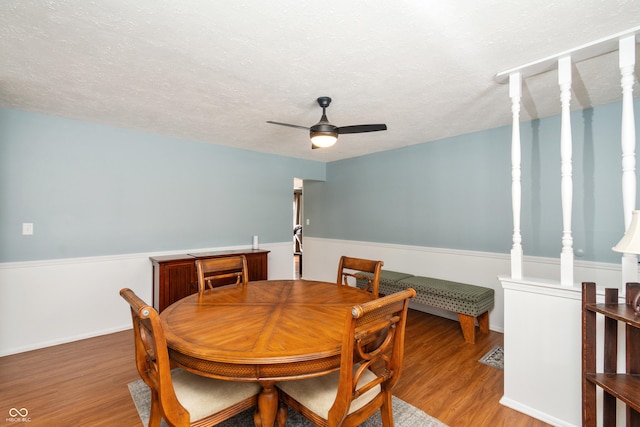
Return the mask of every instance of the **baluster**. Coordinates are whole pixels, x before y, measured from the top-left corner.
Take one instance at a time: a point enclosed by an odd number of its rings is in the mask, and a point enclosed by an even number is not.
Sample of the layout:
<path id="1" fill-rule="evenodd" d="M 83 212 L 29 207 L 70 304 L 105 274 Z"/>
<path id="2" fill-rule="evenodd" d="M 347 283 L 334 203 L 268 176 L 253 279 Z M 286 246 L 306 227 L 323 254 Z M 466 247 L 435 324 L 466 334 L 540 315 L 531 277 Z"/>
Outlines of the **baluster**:
<path id="1" fill-rule="evenodd" d="M 636 204 L 635 139 L 635 125 L 634 120 L 633 93 L 635 58 L 635 36 L 630 36 L 619 40 L 619 65 L 621 74 L 622 102 L 621 142 L 622 154 L 622 187 L 624 220 L 626 232 L 631 222 L 631 216 Z M 638 282 L 638 274 L 637 255 L 624 253 L 622 257 L 622 284 L 629 282 Z"/>
<path id="2" fill-rule="evenodd" d="M 520 128 L 519 124 L 521 95 L 522 89 L 522 79 L 520 71 L 509 75 L 509 91 L 512 102 L 512 156 L 512 201 L 513 223 L 513 245 L 511 251 L 511 278 L 522 279 L 523 252 L 521 242 L 522 240 L 520 227 L 521 215 L 521 151 Z"/>
<path id="3" fill-rule="evenodd" d="M 561 286 L 573 286 L 573 263 L 574 259 L 572 230 L 571 229 L 573 189 L 572 176 L 572 137 L 571 130 L 570 109 L 572 74 L 571 56 L 567 56 L 559 59 L 558 64 L 558 72 L 562 112 L 561 117 L 562 121 L 561 126 L 561 184 L 562 212 L 563 224 L 561 262 Z"/>

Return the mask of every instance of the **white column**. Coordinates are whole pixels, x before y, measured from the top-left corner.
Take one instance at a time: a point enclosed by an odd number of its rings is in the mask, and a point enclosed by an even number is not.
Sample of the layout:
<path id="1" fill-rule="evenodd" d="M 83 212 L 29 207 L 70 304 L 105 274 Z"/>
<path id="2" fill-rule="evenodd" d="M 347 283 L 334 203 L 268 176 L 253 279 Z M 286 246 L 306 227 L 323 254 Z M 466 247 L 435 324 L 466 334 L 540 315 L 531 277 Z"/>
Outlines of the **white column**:
<path id="1" fill-rule="evenodd" d="M 622 188 L 625 232 L 630 225 L 632 212 L 635 208 L 636 203 L 635 140 L 635 130 L 633 100 L 634 69 L 635 63 L 635 36 L 630 36 L 619 41 L 619 64 L 621 75 L 622 99 L 621 144 L 622 152 Z M 622 283 L 638 281 L 637 255 L 624 253 L 622 257 Z"/>
<path id="2" fill-rule="evenodd" d="M 561 286 L 573 286 L 573 265 L 574 259 L 572 229 L 572 206 L 573 194 L 572 171 L 572 140 L 570 114 L 570 109 L 572 74 L 571 57 L 567 56 L 559 59 L 558 64 L 558 72 L 562 112 L 561 117 L 561 189 L 563 228 L 562 239 L 562 250 L 560 258 L 561 274 Z"/>
<path id="3" fill-rule="evenodd" d="M 521 242 L 522 240 L 520 227 L 521 215 L 521 152 L 520 129 L 519 123 L 520 119 L 520 108 L 522 85 L 522 78 L 520 72 L 516 72 L 509 75 L 509 91 L 512 104 L 512 200 L 513 226 L 513 243 L 511 251 L 511 277 L 515 279 L 522 279 L 523 252 Z"/>

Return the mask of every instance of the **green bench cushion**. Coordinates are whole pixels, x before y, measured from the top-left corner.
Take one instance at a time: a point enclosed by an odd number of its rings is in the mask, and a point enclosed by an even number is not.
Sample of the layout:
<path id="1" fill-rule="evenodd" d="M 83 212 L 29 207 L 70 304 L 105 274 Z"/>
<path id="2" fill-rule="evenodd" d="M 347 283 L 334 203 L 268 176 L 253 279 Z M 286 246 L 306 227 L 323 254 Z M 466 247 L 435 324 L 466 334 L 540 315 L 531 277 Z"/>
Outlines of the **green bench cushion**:
<path id="1" fill-rule="evenodd" d="M 412 275 L 405 273 L 387 270 L 382 270 L 380 275 L 379 294 L 388 295 L 411 287 L 415 289 L 417 294 L 414 300 L 423 304 L 476 317 L 494 307 L 494 289 L 444 280 Z M 356 286 L 362 289 L 366 289 L 367 279 L 356 279 Z M 373 277 L 373 273 L 360 272 L 357 274 L 368 277 Z"/>
<path id="2" fill-rule="evenodd" d="M 405 289 L 396 285 L 396 283 L 401 280 L 411 277 L 413 275 L 405 273 L 388 270 L 381 270 L 380 276 L 379 289 L 380 294 L 388 295 Z M 361 289 L 366 289 L 367 281 L 366 279 L 356 279 L 356 286 Z M 356 274 L 371 278 L 375 275 L 367 272 L 359 272 Z"/>
<path id="3" fill-rule="evenodd" d="M 494 304 L 494 290 L 490 288 L 426 277 L 414 276 L 399 281 L 395 284 L 402 289 L 410 287 L 414 288 L 417 294 L 415 300 L 421 303 L 432 306 L 455 312 L 469 315 L 475 317 L 491 309 Z"/>

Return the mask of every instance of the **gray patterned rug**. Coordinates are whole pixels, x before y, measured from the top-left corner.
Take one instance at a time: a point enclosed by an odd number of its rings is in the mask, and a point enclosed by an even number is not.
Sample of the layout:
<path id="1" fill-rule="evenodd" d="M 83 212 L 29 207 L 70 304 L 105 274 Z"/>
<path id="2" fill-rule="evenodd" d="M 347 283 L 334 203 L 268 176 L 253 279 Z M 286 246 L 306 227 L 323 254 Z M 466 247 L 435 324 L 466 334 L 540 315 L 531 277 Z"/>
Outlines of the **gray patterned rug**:
<path id="1" fill-rule="evenodd" d="M 480 362 L 489 366 L 493 367 L 497 369 L 504 370 L 504 351 L 502 346 L 496 346 L 485 354 L 479 361 Z"/>
<path id="2" fill-rule="evenodd" d="M 393 396 L 393 416 L 396 427 L 447 427 L 446 425 L 415 407 Z M 138 380 L 127 385 L 144 426 L 147 427 L 148 423 L 150 407 L 150 392 L 148 387 L 142 380 Z M 250 409 L 218 425 L 217 427 L 245 427 L 254 426 L 253 417 L 253 409 Z M 312 425 L 298 413 L 290 409 L 286 427 L 312 427 Z M 382 426 L 380 415 L 378 412 L 359 427 L 377 427 Z M 163 419 L 161 426 L 168 427 Z"/>

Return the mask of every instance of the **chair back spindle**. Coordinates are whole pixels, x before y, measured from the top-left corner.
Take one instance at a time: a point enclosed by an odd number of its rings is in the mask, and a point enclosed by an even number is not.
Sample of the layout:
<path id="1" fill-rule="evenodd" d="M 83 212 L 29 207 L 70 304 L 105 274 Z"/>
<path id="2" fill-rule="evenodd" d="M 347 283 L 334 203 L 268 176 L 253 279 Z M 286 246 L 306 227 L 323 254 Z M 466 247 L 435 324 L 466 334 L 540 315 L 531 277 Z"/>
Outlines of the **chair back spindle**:
<path id="1" fill-rule="evenodd" d="M 380 410 L 383 426 L 393 427 L 392 400 L 392 391 L 401 374 L 404 354 L 404 342 L 408 303 L 417 294 L 413 288 L 408 289 L 353 307 L 345 321 L 341 351 L 340 371 L 322 377 L 302 379 L 295 381 L 285 381 L 277 383 L 282 403 L 279 418 L 279 427 L 284 425 L 280 420 L 286 420 L 287 405 L 299 412 L 314 424 L 321 427 L 358 426 L 373 415 L 376 411 Z M 334 396 L 333 402 L 328 398 Z"/>
<path id="2" fill-rule="evenodd" d="M 120 291 L 120 295 L 129 303 L 133 324 L 136 366 L 140 376 L 150 389 L 151 393 L 149 427 L 159 427 L 163 418 L 169 426 L 213 426 L 257 404 L 257 397 L 261 387 L 256 383 L 241 383 L 198 376 L 182 369 L 171 369 L 169 352 L 160 317 L 155 309 L 151 307 L 142 300 L 130 289 L 125 288 Z"/>
<path id="3" fill-rule="evenodd" d="M 367 281 L 366 290 L 370 292 L 377 298 L 379 295 L 379 290 L 380 272 L 383 265 L 383 261 L 378 261 L 342 256 L 339 262 L 338 269 L 337 284 L 349 286 L 349 278 L 358 279 L 363 279 Z M 358 274 L 360 272 L 365 272 L 372 273 L 374 277 L 370 277 Z"/>
<path id="4" fill-rule="evenodd" d="M 248 282 L 248 271 L 246 258 L 244 255 L 236 256 L 222 257 L 196 260 L 196 264 L 198 279 L 198 289 L 201 296 L 207 288 L 212 289 L 216 287 L 233 284 L 237 286 L 246 286 Z"/>

